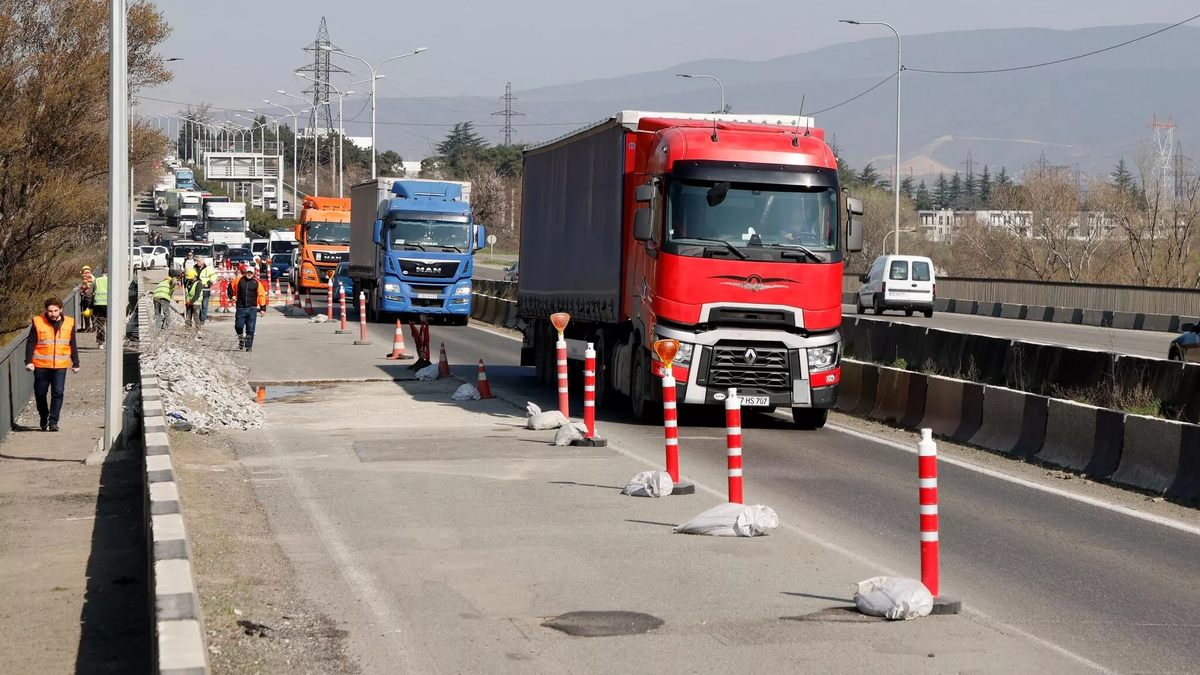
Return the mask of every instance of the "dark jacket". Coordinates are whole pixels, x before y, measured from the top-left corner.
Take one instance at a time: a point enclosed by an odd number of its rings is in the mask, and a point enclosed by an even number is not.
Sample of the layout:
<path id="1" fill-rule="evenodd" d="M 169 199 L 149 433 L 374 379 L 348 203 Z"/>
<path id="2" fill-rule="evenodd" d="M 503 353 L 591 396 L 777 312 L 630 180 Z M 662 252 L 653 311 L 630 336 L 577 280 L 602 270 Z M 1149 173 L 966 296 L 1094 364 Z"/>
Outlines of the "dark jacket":
<path id="1" fill-rule="evenodd" d="M 240 276 L 228 285 L 227 295 L 231 299 L 235 299 L 237 309 L 258 307 L 261 311 L 266 311 L 268 302 L 267 293 L 264 285 L 260 283 L 258 279 Z"/>

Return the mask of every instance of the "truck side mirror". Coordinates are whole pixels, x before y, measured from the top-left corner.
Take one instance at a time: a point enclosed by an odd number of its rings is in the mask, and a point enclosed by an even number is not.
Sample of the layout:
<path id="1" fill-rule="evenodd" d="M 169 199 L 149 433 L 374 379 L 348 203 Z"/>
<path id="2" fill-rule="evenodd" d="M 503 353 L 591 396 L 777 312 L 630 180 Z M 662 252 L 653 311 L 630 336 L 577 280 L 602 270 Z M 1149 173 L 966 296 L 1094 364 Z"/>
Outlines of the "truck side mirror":
<path id="1" fill-rule="evenodd" d="M 636 209 L 634 214 L 633 229 L 633 236 L 636 241 L 649 241 L 652 236 L 651 210 L 647 208 Z"/>
<path id="2" fill-rule="evenodd" d="M 376 220 L 374 224 L 373 235 L 373 242 L 377 245 L 381 244 L 382 238 L 382 220 Z"/>
<path id="3" fill-rule="evenodd" d="M 847 197 L 846 201 L 847 209 L 852 216 L 860 216 L 864 214 L 864 208 L 863 201 L 859 198 Z"/>
<path id="4" fill-rule="evenodd" d="M 869 274 L 861 274 L 858 278 L 861 283 L 868 283 L 869 279 Z"/>
<path id="5" fill-rule="evenodd" d="M 481 250 L 485 248 L 486 237 L 485 226 L 479 225 L 476 230 L 475 244 L 474 246 L 475 250 Z"/>
<path id="6" fill-rule="evenodd" d="M 635 201 L 639 203 L 647 203 L 651 202 L 656 192 L 654 185 L 649 184 L 638 185 L 635 191 Z"/>
<path id="7" fill-rule="evenodd" d="M 862 220 L 852 216 L 848 223 L 847 229 L 846 250 L 850 252 L 859 252 L 863 250 L 864 229 Z"/>

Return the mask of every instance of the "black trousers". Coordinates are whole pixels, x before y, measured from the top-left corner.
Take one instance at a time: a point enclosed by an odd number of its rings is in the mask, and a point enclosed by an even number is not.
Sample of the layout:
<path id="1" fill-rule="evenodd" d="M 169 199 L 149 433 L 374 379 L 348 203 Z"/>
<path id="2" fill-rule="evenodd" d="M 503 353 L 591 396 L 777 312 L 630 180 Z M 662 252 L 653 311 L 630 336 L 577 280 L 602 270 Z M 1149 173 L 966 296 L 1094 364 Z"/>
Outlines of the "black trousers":
<path id="1" fill-rule="evenodd" d="M 36 404 L 40 419 L 43 424 L 58 424 L 63 402 L 67 369 L 35 368 L 35 394 Z M 46 399 L 49 392 L 49 400 Z"/>

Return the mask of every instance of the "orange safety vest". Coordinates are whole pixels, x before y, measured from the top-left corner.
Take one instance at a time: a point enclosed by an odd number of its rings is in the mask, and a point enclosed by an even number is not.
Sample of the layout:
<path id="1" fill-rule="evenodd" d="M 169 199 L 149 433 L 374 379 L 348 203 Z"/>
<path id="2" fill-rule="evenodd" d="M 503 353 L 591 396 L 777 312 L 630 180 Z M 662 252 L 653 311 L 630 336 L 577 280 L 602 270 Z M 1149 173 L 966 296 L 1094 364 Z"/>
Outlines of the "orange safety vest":
<path id="1" fill-rule="evenodd" d="M 32 318 L 37 334 L 37 342 L 35 346 L 32 362 L 35 368 L 54 369 L 64 369 L 71 366 L 71 355 L 70 338 L 74 325 L 74 318 L 64 315 L 61 327 L 56 335 L 52 325 L 41 314 Z"/>

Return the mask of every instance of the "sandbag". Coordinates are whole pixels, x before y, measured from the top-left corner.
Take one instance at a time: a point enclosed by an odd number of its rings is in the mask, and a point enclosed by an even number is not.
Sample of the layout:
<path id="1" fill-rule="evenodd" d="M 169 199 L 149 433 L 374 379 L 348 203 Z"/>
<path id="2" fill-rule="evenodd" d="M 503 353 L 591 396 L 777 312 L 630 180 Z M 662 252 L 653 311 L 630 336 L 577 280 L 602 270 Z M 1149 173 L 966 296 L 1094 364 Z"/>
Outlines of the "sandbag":
<path id="1" fill-rule="evenodd" d="M 418 380 L 435 380 L 439 378 L 439 364 L 433 363 L 417 371 L 416 376 Z"/>
<path id="2" fill-rule="evenodd" d="M 674 484 L 669 474 L 663 471 L 645 471 L 634 475 L 623 489 L 621 494 L 639 497 L 661 497 L 672 494 Z"/>
<path id="3" fill-rule="evenodd" d="M 558 429 L 569 422 L 558 409 L 537 413 L 529 417 L 527 421 L 527 428 L 533 430 L 541 430 Z"/>
<path id="4" fill-rule="evenodd" d="M 586 431 L 586 427 L 580 423 L 568 423 L 561 426 L 556 433 L 553 445 L 560 447 L 568 446 L 574 441 L 582 439 Z"/>
<path id="5" fill-rule="evenodd" d="M 688 522 L 678 526 L 673 530 L 677 533 L 696 534 L 714 536 L 739 536 L 743 537 L 760 536 L 767 530 L 778 527 L 778 517 L 772 508 L 760 505 L 749 506 L 735 503 L 729 503 L 716 506 L 700 514 Z"/>
<path id="6" fill-rule="evenodd" d="M 316 314 L 308 318 L 310 323 L 324 323 L 328 321 L 328 317 L 323 314 Z"/>
<path id="7" fill-rule="evenodd" d="M 473 385 L 468 383 L 463 383 L 452 395 L 452 399 L 456 401 L 477 400 L 481 400 L 481 395 L 477 388 Z"/>
<path id="8" fill-rule="evenodd" d="M 909 620 L 929 615 L 932 611 L 934 599 L 929 590 L 919 580 L 893 577 L 875 577 L 858 583 L 854 598 L 857 608 L 864 614 L 883 617 L 892 620 Z"/>
<path id="9" fill-rule="evenodd" d="M 530 417 L 543 411 L 539 407 L 536 403 L 531 402 L 527 402 L 526 415 L 528 417 Z"/>

